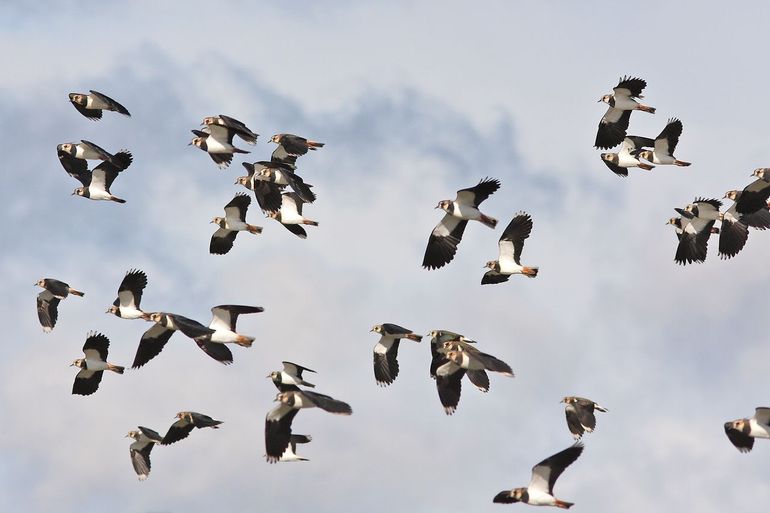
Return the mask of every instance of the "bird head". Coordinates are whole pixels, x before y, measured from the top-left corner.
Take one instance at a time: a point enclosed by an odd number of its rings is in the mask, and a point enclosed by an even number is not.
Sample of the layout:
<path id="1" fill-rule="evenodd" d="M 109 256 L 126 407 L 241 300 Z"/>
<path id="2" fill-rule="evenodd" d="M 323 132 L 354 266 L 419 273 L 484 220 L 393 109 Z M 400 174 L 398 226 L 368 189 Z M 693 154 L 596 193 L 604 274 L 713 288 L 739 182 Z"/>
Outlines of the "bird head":
<path id="1" fill-rule="evenodd" d="M 79 368 L 85 368 L 86 364 L 84 359 L 76 359 L 69 365 L 71 366 L 75 366 Z"/>
<path id="2" fill-rule="evenodd" d="M 85 188 L 83 187 L 79 187 L 75 189 L 74 189 L 71 195 L 84 196 L 85 194 Z"/>
<path id="3" fill-rule="evenodd" d="M 201 137 L 196 137 L 195 139 L 194 137 L 188 145 L 192 145 L 200 148 L 202 146 L 204 139 Z"/>
<path id="4" fill-rule="evenodd" d="M 527 490 L 526 488 L 517 488 L 511 491 L 511 497 L 513 500 L 513 502 L 517 502 L 521 501 L 523 497 Z"/>
<path id="5" fill-rule="evenodd" d="M 76 103 L 81 105 L 85 105 L 87 101 L 85 96 L 81 93 L 69 93 L 69 98 L 71 102 Z"/>
<path id="6" fill-rule="evenodd" d="M 113 305 L 111 305 L 106 311 L 105 313 L 111 313 L 114 315 L 119 316 L 119 310 L 117 306 Z"/>
<path id="7" fill-rule="evenodd" d="M 770 178 L 770 168 L 756 168 L 752 174 L 752 176 L 759 178 L 764 180 L 766 177 Z"/>
<path id="8" fill-rule="evenodd" d="M 280 375 L 280 372 L 276 371 L 274 371 L 265 377 L 275 380 L 279 379 Z"/>
<path id="9" fill-rule="evenodd" d="M 276 134 L 271 137 L 270 142 L 274 142 L 275 143 L 280 144 L 283 134 Z"/>
<path id="10" fill-rule="evenodd" d="M 205 125 L 209 125 L 216 124 L 217 118 L 212 116 L 209 116 L 204 118 L 201 124 L 202 126 Z"/>
<path id="11" fill-rule="evenodd" d="M 71 143 L 64 143 L 57 145 L 57 150 L 62 151 L 68 153 L 72 153 L 73 151 L 73 146 L 75 146 Z"/>
<path id="12" fill-rule="evenodd" d="M 500 268 L 499 261 L 495 260 L 494 260 L 486 262 L 484 268 L 488 268 L 495 271 L 500 271 Z"/>
<path id="13" fill-rule="evenodd" d="M 638 151 L 637 157 L 651 162 L 653 159 L 653 152 L 649 150 L 644 150 L 639 152 Z"/>
<path id="14" fill-rule="evenodd" d="M 381 324 L 377 324 L 379 325 L 375 325 L 371 328 L 370 332 L 382 333 L 383 328 Z"/>
<path id="15" fill-rule="evenodd" d="M 739 195 L 739 191 L 735 190 L 729 190 L 731 191 L 727 191 L 723 197 L 723 199 L 729 199 L 735 201 L 736 201 Z"/>
<path id="16" fill-rule="evenodd" d="M 220 217 L 214 217 L 210 222 L 210 224 L 216 224 L 221 226 L 224 222 L 224 218 Z"/>
<path id="17" fill-rule="evenodd" d="M 602 160 L 616 164 L 617 164 L 618 160 L 618 154 L 614 153 L 602 153 L 601 156 Z"/>
<path id="18" fill-rule="evenodd" d="M 443 200 L 439 202 L 435 208 L 438 209 L 447 210 L 451 204 L 451 201 L 447 200 Z"/>
<path id="19" fill-rule="evenodd" d="M 46 284 L 46 280 L 44 279 L 40 279 L 33 285 L 38 286 L 44 288 L 45 288 Z"/>
<path id="20" fill-rule="evenodd" d="M 597 102 L 603 102 L 609 104 L 610 104 L 611 101 L 613 96 L 614 95 L 606 94 L 601 97 L 600 98 Z"/>

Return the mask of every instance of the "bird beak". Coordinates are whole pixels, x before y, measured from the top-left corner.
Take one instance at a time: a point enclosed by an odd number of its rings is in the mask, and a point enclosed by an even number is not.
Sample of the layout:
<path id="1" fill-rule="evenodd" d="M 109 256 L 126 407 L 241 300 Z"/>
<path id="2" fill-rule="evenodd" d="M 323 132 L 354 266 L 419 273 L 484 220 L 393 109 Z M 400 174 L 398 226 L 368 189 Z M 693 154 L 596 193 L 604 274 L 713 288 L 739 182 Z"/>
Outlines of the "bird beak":
<path id="1" fill-rule="evenodd" d="M 111 313 L 110 309 L 108 309 L 104 312 L 107 313 Z"/>
<path id="2" fill-rule="evenodd" d="M 268 376 L 264 376 L 267 378 L 271 378 L 271 375 L 266 375 Z"/>
<path id="3" fill-rule="evenodd" d="M 74 192 L 72 192 L 71 195 L 76 195 L 76 193 Z"/>

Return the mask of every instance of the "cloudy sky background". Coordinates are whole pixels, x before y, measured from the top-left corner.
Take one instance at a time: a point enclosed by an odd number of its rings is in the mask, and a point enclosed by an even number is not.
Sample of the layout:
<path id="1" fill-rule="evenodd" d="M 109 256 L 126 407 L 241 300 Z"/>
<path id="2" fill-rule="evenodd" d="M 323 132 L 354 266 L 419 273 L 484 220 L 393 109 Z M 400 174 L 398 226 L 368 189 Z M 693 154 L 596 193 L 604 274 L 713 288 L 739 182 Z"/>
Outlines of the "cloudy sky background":
<path id="1" fill-rule="evenodd" d="M 746 248 L 732 261 L 719 261 L 714 240 L 707 263 L 680 268 L 672 262 L 677 239 L 665 220 L 696 196 L 716 197 L 747 184 L 753 168 L 768 165 L 765 31 L 769 7 L 759 1 L 740 11 L 715 2 L 674 6 L 658 1 L 624 13 L 613 2 L 577 3 L 352 2 L 230 3 L 136 1 L 129 6 L 91 2 L 11 3 L 0 21 L 4 66 L 0 100 L 5 126 L 1 198 L 4 210 L 2 266 L 6 292 L 0 299 L 0 318 L 8 328 L 0 354 L 0 403 L 4 435 L 0 441 L 0 510 L 82 512 L 331 511 L 501 511 L 491 500 L 498 491 L 528 484 L 531 465 L 571 444 L 559 400 L 565 395 L 586 395 L 606 407 L 582 457 L 559 479 L 556 496 L 576 503 L 575 511 L 753 510 L 770 499 L 766 444 L 740 455 L 724 436 L 722 424 L 767 403 L 765 314 L 769 234 L 752 232 Z M 228 256 L 209 256 L 210 221 L 240 189 L 232 185 L 243 158 L 221 172 L 201 150 L 186 146 L 204 115 L 233 115 L 262 135 L 247 161 L 266 159 L 274 147 L 265 142 L 273 133 L 290 132 L 326 142 L 326 148 L 300 160 L 299 170 L 320 198 L 304 212 L 321 223 L 303 242 L 251 206 L 248 221 L 266 227 L 262 236 L 240 235 Z M 71 396 L 72 367 L 89 329 L 105 333 L 111 340 L 110 361 L 129 366 L 146 323 L 105 315 L 125 271 L 140 267 L 150 276 L 142 306 L 147 310 L 167 310 L 208 323 L 210 306 L 226 303 L 261 305 L 267 311 L 239 319 L 239 331 L 258 337 L 252 349 L 234 348 L 235 364 L 226 368 L 211 360 L 182 335 L 175 335 L 162 353 L 142 370 L 107 375 L 93 397 Z M 388 389 L 377 388 L 371 370 L 372 324 L 392 321 L 422 333 L 441 328 L 464 333 L 513 366 L 517 378 L 492 377 L 492 390 L 485 396 L 466 383 L 457 414 L 445 417 L 428 374 L 428 341 L 401 344 L 401 376 Z M 483 263 L 496 257 L 498 231 L 472 223 L 451 266 L 431 273 L 420 269 L 427 236 L 440 217 L 434 204 L 488 175 L 503 185 L 483 206 L 503 227 L 519 209 L 535 218 L 522 261 L 542 268 L 537 279 L 480 287 Z M 602 164 L 592 144 L 604 106 L 595 103 L 625 73 L 647 79 L 646 101 L 659 112 L 633 114 L 629 133 L 654 137 L 674 115 L 685 123 L 677 155 L 695 164 L 686 169 L 661 167 L 620 180 Z M 355 412 L 349 419 L 310 409 L 296 417 L 293 430 L 315 438 L 300 450 L 311 462 L 269 465 L 262 459 L 264 418 L 276 393 L 266 375 L 286 359 L 315 368 L 316 390 L 350 402 Z M 125 206 L 69 196 L 76 185 L 56 160 L 56 143 L 91 139 L 109 151 L 130 148 L 135 162 L 111 187 Z M 195 431 L 185 442 L 153 450 L 151 479 L 139 484 L 129 462 L 126 432 L 141 424 L 164 432 L 177 411 L 190 409 L 226 421 L 220 430 Z M 87 294 L 63 301 L 56 330 L 44 335 L 36 319 L 34 282 L 43 277 L 61 278 Z M 128 107 L 131 119 L 110 112 L 96 124 L 79 115 L 66 99 L 68 91 L 102 90 Z"/>

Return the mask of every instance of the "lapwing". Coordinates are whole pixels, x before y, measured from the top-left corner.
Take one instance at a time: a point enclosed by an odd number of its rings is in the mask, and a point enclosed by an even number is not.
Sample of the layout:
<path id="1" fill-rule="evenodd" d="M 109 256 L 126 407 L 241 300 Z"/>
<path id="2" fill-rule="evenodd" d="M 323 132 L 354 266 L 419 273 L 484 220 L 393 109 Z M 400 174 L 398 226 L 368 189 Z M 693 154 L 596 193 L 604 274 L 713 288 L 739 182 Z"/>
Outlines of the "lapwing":
<path id="1" fill-rule="evenodd" d="M 195 146 L 208 153 L 211 158 L 221 170 L 227 168 L 232 161 L 234 153 L 247 154 L 251 152 L 233 146 L 233 138 L 236 132 L 223 126 L 212 124 L 204 127 L 204 130 L 191 130 L 196 137 L 192 139 L 189 145 Z"/>
<path id="2" fill-rule="evenodd" d="M 522 502 L 530 505 L 541 506 L 554 506 L 564 509 L 569 509 L 574 503 L 563 501 L 553 496 L 553 489 L 556 481 L 566 468 L 572 464 L 581 454 L 584 448 L 582 443 L 578 442 L 572 446 L 543 460 L 532 468 L 532 476 L 529 485 L 525 488 L 518 488 L 500 492 L 493 499 L 493 503 L 511 503 Z"/>
<path id="3" fill-rule="evenodd" d="M 143 271 L 136 269 L 128 271 L 124 277 L 118 289 L 118 296 L 106 312 L 124 319 L 148 319 L 148 315 L 140 309 L 140 305 L 142 297 L 143 291 L 147 285 L 147 276 Z"/>
<path id="4" fill-rule="evenodd" d="M 623 139 L 621 148 L 618 153 L 601 153 L 601 159 L 610 170 L 618 176 L 623 177 L 628 177 L 628 168 L 637 167 L 646 170 L 652 170 L 655 166 L 640 161 L 638 157 L 639 151 L 644 147 L 650 147 L 654 144 L 652 139 L 636 136 L 630 136 Z"/>
<path id="5" fill-rule="evenodd" d="M 653 150 L 642 150 L 636 155 L 640 158 L 657 165 L 673 165 L 683 167 L 690 166 L 691 163 L 676 159 L 673 154 L 675 150 L 682 132 L 683 128 L 682 122 L 675 118 L 671 118 L 660 134 L 654 140 Z"/>
<path id="6" fill-rule="evenodd" d="M 209 116 L 204 118 L 201 125 L 210 127 L 215 126 L 223 127 L 229 131 L 231 131 L 245 142 L 252 145 L 256 144 L 258 135 L 248 128 L 245 124 L 238 120 L 228 116 L 221 114 L 218 116 Z"/>
<path id="7" fill-rule="evenodd" d="M 287 165 L 280 163 L 264 161 L 259 161 L 252 164 L 244 164 L 247 170 L 252 169 L 256 179 L 272 183 L 282 188 L 288 185 L 306 203 L 314 203 L 316 196 L 311 189 L 312 185 L 305 183 L 301 177 Z"/>
<path id="8" fill-rule="evenodd" d="M 254 337 L 246 336 L 236 332 L 236 325 L 239 315 L 245 314 L 260 313 L 264 311 L 264 307 L 240 305 L 220 305 L 210 308 L 213 316 L 208 328 L 215 330 L 208 338 L 209 341 L 222 344 L 233 343 L 243 347 L 250 347 L 255 339 Z"/>
<path id="9" fill-rule="evenodd" d="M 45 289 L 37 295 L 37 307 L 38 319 L 45 333 L 52 331 L 58 319 L 58 306 L 59 302 L 70 294 L 83 297 L 84 293 L 70 287 L 67 283 L 51 278 L 43 278 L 34 284 Z"/>
<path id="10" fill-rule="evenodd" d="M 126 437 L 131 438 L 135 441 L 130 446 L 130 454 L 132 465 L 139 479 L 143 481 L 148 478 L 151 469 L 150 454 L 154 446 L 162 443 L 162 436 L 154 430 L 144 427 L 138 425 L 138 430 L 129 431 Z"/>
<path id="11" fill-rule="evenodd" d="M 58 155 L 61 163 L 68 174 L 83 184 L 71 193 L 91 200 L 103 200 L 123 203 L 127 201 L 111 194 L 110 187 L 117 176 L 131 164 L 133 159 L 130 152 L 123 150 L 114 155 L 114 160 L 121 162 L 120 167 L 108 161 L 104 161 L 95 167 L 92 171 L 88 169 L 86 160 L 77 159 L 65 152 L 59 150 Z"/>
<path id="12" fill-rule="evenodd" d="M 496 179 L 484 178 L 476 186 L 457 191 L 457 195 L 454 201 L 448 200 L 441 200 L 435 208 L 440 208 L 446 213 L 430 235 L 426 249 L 422 266 L 427 269 L 438 269 L 451 262 L 454 257 L 468 221 L 473 220 L 478 221 L 494 230 L 497 220 L 482 213 L 478 210 L 479 205 L 500 187 L 500 182 Z"/>
<path id="13" fill-rule="evenodd" d="M 751 451 L 753 447 L 755 438 L 770 438 L 770 408 L 766 407 L 756 407 L 754 416 L 724 423 L 725 432 L 731 443 L 741 452 L 746 453 Z"/>
<path id="14" fill-rule="evenodd" d="M 245 222 L 246 214 L 251 201 L 248 195 L 239 192 L 224 208 L 225 212 L 225 217 L 214 217 L 211 222 L 219 227 L 211 237 L 210 246 L 210 253 L 220 255 L 228 253 L 232 247 L 235 239 L 239 231 L 247 231 L 253 234 L 260 234 L 262 231 L 262 227 L 249 224 Z"/>
<path id="15" fill-rule="evenodd" d="M 392 323 L 376 324 L 370 331 L 380 334 L 380 339 L 374 347 L 373 353 L 374 365 L 374 374 L 376 382 L 380 386 L 386 386 L 392 384 L 398 376 L 399 368 L 397 358 L 400 340 L 404 338 L 418 342 L 422 341 L 422 336 L 418 335 L 407 329 Z"/>
<path id="16" fill-rule="evenodd" d="M 719 217 L 720 200 L 697 198 L 694 202 L 685 209 L 678 208 L 674 209 L 683 217 L 669 219 L 668 223 L 675 227 L 679 242 L 675 256 L 675 261 L 682 266 L 694 262 L 701 263 L 706 260 L 708 241 L 712 233 L 718 233 L 718 229 L 713 226 Z"/>
<path id="17" fill-rule="evenodd" d="M 326 395 L 304 390 L 296 390 L 278 393 L 275 400 L 280 404 L 268 412 L 265 423 L 265 436 L 266 458 L 269 463 L 278 462 L 290 444 L 291 436 L 291 423 L 299 409 L 317 407 L 330 413 L 342 415 L 352 415 L 352 409 L 349 404 Z"/>
<path id="18" fill-rule="evenodd" d="M 82 93 L 69 93 L 69 100 L 72 104 L 82 115 L 91 120 L 100 120 L 102 117 L 102 111 L 114 111 L 129 117 L 131 116 L 128 110 L 122 105 L 115 100 L 104 94 L 94 90 L 90 90 L 90 94 Z"/>
<path id="19" fill-rule="evenodd" d="M 297 157 L 307 154 L 309 150 L 315 151 L 316 150 L 323 147 L 326 143 L 317 142 L 298 136 L 291 134 L 282 133 L 271 136 L 270 141 L 279 145 L 288 156 Z"/>
<path id="20" fill-rule="evenodd" d="M 177 421 L 172 424 L 162 439 L 161 444 L 166 445 L 172 444 L 187 437 L 194 428 L 202 429 L 207 427 L 218 429 L 223 422 L 215 419 L 207 415 L 195 412 L 188 411 L 184 411 L 176 414 Z"/>
<path id="21" fill-rule="evenodd" d="M 307 234 L 305 230 L 301 225 L 319 226 L 318 222 L 302 216 L 302 206 L 304 202 L 297 193 L 293 192 L 288 193 L 283 193 L 281 206 L 278 211 L 268 212 L 267 216 L 279 222 L 288 230 L 300 238 L 307 239 Z"/>
<path id="22" fill-rule="evenodd" d="M 103 371 L 108 370 L 120 374 L 124 373 L 125 368 L 121 366 L 115 365 L 107 362 L 109 344 L 109 340 L 105 335 L 93 332 L 89 332 L 83 348 L 85 354 L 85 358 L 74 360 L 71 365 L 81 369 L 76 376 L 72 388 L 72 394 L 79 395 L 90 395 L 96 392 L 102 379 Z"/>
<path id="23" fill-rule="evenodd" d="M 446 356 L 449 351 L 456 351 L 454 352 L 466 351 L 474 353 L 481 353 L 478 349 L 472 346 L 476 342 L 468 340 L 462 335 L 455 339 L 445 340 L 440 344 L 437 350 L 443 358 L 437 368 L 446 364 L 450 364 L 442 370 L 442 373 L 447 370 L 454 372 L 453 366 L 460 366 Z M 485 369 L 463 369 L 469 380 L 476 388 L 485 393 L 489 391 L 490 387 L 489 379 Z"/>
<path id="24" fill-rule="evenodd" d="M 742 191 L 732 190 L 725 193 L 724 199 L 731 199 L 736 203 L 735 207 L 738 214 L 752 214 L 767 207 L 770 196 L 770 181 L 763 178 L 759 178 L 747 186 Z M 764 172 L 761 173 L 764 177 Z"/>
<path id="25" fill-rule="evenodd" d="M 459 339 L 463 335 L 446 330 L 432 330 L 427 335 L 431 337 L 430 346 L 432 359 L 430 367 L 430 378 L 436 378 L 435 370 L 441 365 L 446 362 L 446 359 L 443 352 L 439 351 L 444 341 Z"/>
<path id="26" fill-rule="evenodd" d="M 315 373 L 316 371 L 288 361 L 282 361 L 283 369 L 280 371 L 272 371 L 267 377 L 271 379 L 280 392 L 299 390 L 299 386 L 314 388 L 315 385 L 304 380 L 301 374 L 305 371 Z"/>
<path id="27" fill-rule="evenodd" d="M 211 357 L 224 364 L 232 363 L 232 353 L 225 345 L 210 342 L 206 340 L 206 336 L 213 334 L 214 330 L 206 327 L 196 321 L 180 315 L 164 312 L 154 312 L 146 315 L 145 319 L 154 323 L 142 336 L 131 368 L 138 368 L 144 365 L 160 353 L 175 331 L 180 331 L 189 338 L 193 339 L 200 348 Z"/>
<path id="28" fill-rule="evenodd" d="M 598 100 L 610 106 L 600 121 L 595 142 L 595 148 L 608 149 L 621 143 L 626 136 L 630 115 L 633 110 L 640 110 L 654 114 L 656 109 L 639 103 L 635 100 L 643 98 L 641 94 L 647 84 L 643 79 L 627 77 L 621 77 L 618 84 L 613 89 L 613 94 L 604 95 Z"/>
<path id="29" fill-rule="evenodd" d="M 113 155 L 97 145 L 87 140 L 81 140 L 81 143 L 64 143 L 57 145 L 57 154 L 59 155 L 60 161 L 69 174 L 70 170 L 67 166 L 68 162 L 62 158 L 62 153 L 66 154 L 78 160 L 100 160 L 107 162 L 120 169 L 125 169 L 131 162 L 130 158 L 131 154 L 128 150 L 123 150 Z"/>
<path id="30" fill-rule="evenodd" d="M 588 399 L 575 396 L 567 396 L 562 399 L 561 403 L 565 403 L 565 414 L 568 427 L 573 436 L 576 440 L 581 438 L 585 432 L 592 433 L 596 425 L 595 411 L 607 412 L 607 409 Z"/>
<path id="31" fill-rule="evenodd" d="M 281 186 L 271 182 L 259 179 L 258 180 L 255 165 L 244 162 L 242 164 L 247 171 L 249 175 L 237 177 L 235 183 L 237 185 L 241 185 L 254 192 L 255 197 L 260 208 L 265 212 L 276 211 L 280 209 L 282 199 L 281 196 Z"/>
<path id="32" fill-rule="evenodd" d="M 520 260 L 524 242 L 530 235 L 533 225 L 531 215 L 519 211 L 513 218 L 504 231 L 498 242 L 499 254 L 498 260 L 488 261 L 485 266 L 488 270 L 482 278 L 481 284 L 493 284 L 507 281 L 511 275 L 520 274 L 532 278 L 537 276 L 540 267 L 522 266 Z"/>

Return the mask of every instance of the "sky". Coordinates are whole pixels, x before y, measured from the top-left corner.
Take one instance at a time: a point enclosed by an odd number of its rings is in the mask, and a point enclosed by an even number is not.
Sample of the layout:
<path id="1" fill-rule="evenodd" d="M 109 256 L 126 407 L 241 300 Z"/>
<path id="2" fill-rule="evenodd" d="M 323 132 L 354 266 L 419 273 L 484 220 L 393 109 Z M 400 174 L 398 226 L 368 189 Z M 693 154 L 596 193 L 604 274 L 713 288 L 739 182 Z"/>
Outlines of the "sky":
<path id="1" fill-rule="evenodd" d="M 719 261 L 714 240 L 706 263 L 681 267 L 673 262 L 677 239 L 666 220 L 696 196 L 720 197 L 749 183 L 752 169 L 768 165 L 765 33 L 769 6 L 756 1 L 739 10 L 718 2 L 649 2 L 630 14 L 611 2 L 398 2 L 92 2 L 9 2 L 0 23 L 0 44 L 4 46 L 0 107 L 6 125 L 0 197 L 4 212 L 0 317 L 7 330 L 0 352 L 0 484 L 0 511 L 124 512 L 285 511 L 502 511 L 491 499 L 501 490 L 528 484 L 532 465 L 572 444 L 560 402 L 565 395 L 587 396 L 610 410 L 584 438 L 585 452 L 556 483 L 556 497 L 576 503 L 574 511 L 751 510 L 770 500 L 763 440 L 748 455 L 739 453 L 724 436 L 723 422 L 752 415 L 756 406 L 770 406 L 763 386 L 769 352 L 763 323 L 770 235 L 753 231 L 744 250 L 731 261 Z M 143 309 L 175 312 L 208 324 L 214 304 L 262 305 L 264 313 L 239 318 L 239 332 L 257 337 L 252 349 L 233 347 L 234 365 L 216 364 L 179 333 L 145 368 L 105 376 L 98 392 L 89 398 L 70 395 L 74 368 L 89 330 L 109 336 L 111 362 L 129 367 L 146 323 L 105 315 L 124 273 L 135 267 L 148 273 Z M 299 160 L 299 172 L 319 196 L 303 213 L 321 223 L 302 241 L 251 206 L 246 220 L 264 227 L 262 235 L 241 234 L 226 256 L 209 255 L 210 221 L 240 189 L 233 184 L 243 162 L 267 159 L 274 147 L 266 141 L 281 131 L 325 142 L 324 148 Z M 445 416 L 429 375 L 429 341 L 401 343 L 399 378 L 388 388 L 377 387 L 372 373 L 373 324 L 390 321 L 423 334 L 439 328 L 463 333 L 514 368 L 515 379 L 493 375 L 487 395 L 465 383 L 457 413 Z M 692 167 L 634 170 L 623 180 L 606 169 L 592 143 L 605 106 L 596 102 L 626 74 L 646 79 L 645 102 L 657 108 L 657 114 L 633 113 L 629 133 L 655 137 L 672 116 L 685 125 L 676 154 Z M 264 416 L 274 406 L 275 388 L 265 376 L 285 359 L 313 368 L 316 390 L 348 402 L 355 413 L 345 418 L 312 409 L 298 413 L 293 430 L 314 437 L 300 452 L 310 462 L 269 465 L 264 461 Z M 481 209 L 501 221 L 497 231 L 471 222 L 453 262 L 437 272 L 420 268 L 428 235 L 441 216 L 433 206 L 489 175 L 503 184 Z M 135 161 L 111 186 L 124 206 L 70 196 L 77 183 L 63 171 L 56 157 L 56 144 L 88 139 L 110 151 L 129 148 Z M 198 430 L 181 443 L 153 449 L 150 479 L 139 483 L 130 464 L 126 433 L 140 425 L 164 432 L 180 410 L 199 411 L 225 422 L 219 430 Z M 203 117 L 220 113 L 236 117 L 261 135 L 251 152 L 223 171 L 189 142 Z M 484 262 L 495 258 L 501 229 L 521 210 L 535 221 L 521 260 L 540 267 L 539 277 L 480 287 Z M 59 278 L 87 294 L 62 301 L 55 330 L 45 335 L 36 319 L 34 282 L 43 277 Z M 97 123 L 84 118 L 67 102 L 67 92 L 104 91 L 130 109 L 131 119 L 109 112 Z"/>

